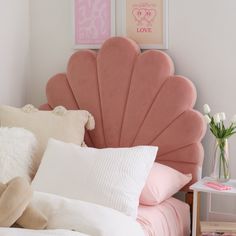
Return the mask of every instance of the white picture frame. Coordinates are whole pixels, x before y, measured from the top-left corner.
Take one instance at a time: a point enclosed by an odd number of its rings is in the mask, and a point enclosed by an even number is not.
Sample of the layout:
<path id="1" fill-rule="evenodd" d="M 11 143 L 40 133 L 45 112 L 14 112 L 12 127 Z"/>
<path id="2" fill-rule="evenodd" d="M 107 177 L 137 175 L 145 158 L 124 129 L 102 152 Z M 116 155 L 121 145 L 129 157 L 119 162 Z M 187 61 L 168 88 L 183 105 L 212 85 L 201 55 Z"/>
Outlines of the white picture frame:
<path id="1" fill-rule="evenodd" d="M 161 7 L 162 13 L 162 25 L 161 23 L 162 29 L 162 43 L 144 43 L 139 42 L 139 38 L 134 34 L 127 33 L 129 25 L 128 27 L 127 24 L 127 3 L 128 1 L 135 2 L 135 0 L 122 0 L 122 35 L 128 37 L 132 39 L 138 43 L 141 49 L 159 49 L 164 50 L 168 49 L 168 0 L 161 0 L 162 2 L 162 9 Z M 137 4 L 151 4 L 157 0 L 142 0 L 144 1 L 137 0 Z M 136 25 L 134 25 L 135 28 L 139 27 Z"/>
<path id="2" fill-rule="evenodd" d="M 84 42 L 78 43 L 78 39 L 76 35 L 78 29 L 75 27 L 79 27 L 76 24 L 76 17 L 79 17 L 77 16 L 76 15 L 76 1 L 79 1 L 77 0 L 71 0 L 72 10 L 72 31 L 73 43 L 73 47 L 75 50 L 80 49 L 99 49 L 105 40 L 116 35 L 116 4 L 115 0 L 107 0 L 110 1 L 110 34 L 105 38 L 99 42 L 92 42 L 96 40 L 92 39 L 91 40 L 90 39 L 91 43 L 88 38 L 88 42 Z M 87 0 L 83 0 L 85 1 L 87 1 Z"/>

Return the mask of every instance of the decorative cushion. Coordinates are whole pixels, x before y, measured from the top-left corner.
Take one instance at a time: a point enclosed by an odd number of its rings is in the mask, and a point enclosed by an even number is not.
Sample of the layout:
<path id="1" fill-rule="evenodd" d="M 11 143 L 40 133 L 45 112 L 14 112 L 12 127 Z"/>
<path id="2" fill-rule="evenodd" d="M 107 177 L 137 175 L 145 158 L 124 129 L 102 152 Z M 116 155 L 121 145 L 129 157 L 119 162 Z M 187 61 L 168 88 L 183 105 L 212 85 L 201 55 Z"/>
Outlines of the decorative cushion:
<path id="1" fill-rule="evenodd" d="M 44 229 L 47 223 L 47 219 L 43 215 L 43 214 L 33 207 L 34 206 L 29 205 L 33 194 L 32 190 L 29 184 L 25 179 L 20 177 L 17 177 L 5 184 L 0 183 L 0 227 L 10 227 L 16 222 L 22 227 L 33 229 Z"/>
<path id="2" fill-rule="evenodd" d="M 35 136 L 31 132 L 26 130 L 22 128 L 8 128 L 0 128 L 0 182 L 4 183 L 17 176 L 20 176 L 30 180 L 30 175 L 32 171 L 32 159 L 37 143 Z"/>
<path id="3" fill-rule="evenodd" d="M 35 156 L 34 161 L 34 174 L 38 167 L 47 144 L 48 140 L 50 137 L 58 139 L 66 142 L 70 142 L 75 143 L 79 145 L 83 145 L 84 139 L 85 127 L 90 130 L 94 128 L 95 124 L 93 116 L 89 112 L 80 110 L 72 111 L 67 110 L 63 107 L 57 107 L 52 111 L 40 111 L 31 105 L 27 105 L 22 109 L 6 106 L 0 106 L 0 122 L 1 126 L 14 127 L 22 127 L 27 129 L 31 131 L 35 134 L 37 139 L 39 143 Z"/>
<path id="4" fill-rule="evenodd" d="M 158 147 L 148 146 L 142 146 L 130 148 L 117 148 L 99 149 L 83 147 L 73 144 L 64 143 L 56 140 L 50 139 L 42 161 L 37 173 L 32 183 L 33 189 L 42 192 L 55 194 L 70 198 L 89 202 L 109 207 L 136 218 L 140 195 L 157 154 Z"/>
<path id="5" fill-rule="evenodd" d="M 192 177 L 191 173 L 190 175 L 185 175 L 167 166 L 158 163 L 154 163 L 154 164 L 151 170 L 144 188 L 141 194 L 140 199 L 140 204 L 145 205 L 151 206 L 159 204 L 172 196 L 185 186 L 187 184 L 191 181 Z"/>
<path id="6" fill-rule="evenodd" d="M 44 229 L 47 227 L 48 220 L 46 216 L 39 210 L 37 205 L 33 205 L 32 203 L 29 203 L 28 207 L 25 210 L 21 216 L 16 222 L 16 224 L 24 228 L 37 230 Z"/>

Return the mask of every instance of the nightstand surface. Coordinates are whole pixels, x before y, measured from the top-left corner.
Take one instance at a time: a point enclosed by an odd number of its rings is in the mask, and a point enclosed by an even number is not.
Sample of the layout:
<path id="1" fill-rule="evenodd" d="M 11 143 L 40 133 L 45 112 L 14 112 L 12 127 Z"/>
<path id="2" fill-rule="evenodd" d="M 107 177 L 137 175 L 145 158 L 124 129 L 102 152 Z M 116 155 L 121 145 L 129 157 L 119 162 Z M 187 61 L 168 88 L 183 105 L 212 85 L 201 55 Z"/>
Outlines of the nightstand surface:
<path id="1" fill-rule="evenodd" d="M 232 188 L 231 190 L 226 190 L 222 191 L 216 190 L 212 188 L 210 188 L 205 185 L 204 186 L 204 182 L 209 181 L 214 181 L 213 179 L 209 177 L 206 177 L 201 180 L 197 182 L 190 187 L 191 190 L 199 192 L 211 193 L 218 194 L 227 195 L 229 196 L 236 195 L 236 180 L 234 179 L 231 180 L 225 183 L 222 184 L 229 186 L 233 187 Z"/>
<path id="2" fill-rule="evenodd" d="M 205 177 L 191 186 L 190 187 L 191 191 L 192 189 L 194 193 L 193 209 L 192 228 L 192 236 L 197 236 L 201 235 L 200 230 L 200 193 L 217 194 L 228 196 L 236 196 L 236 180 L 232 179 L 229 181 L 225 183 L 222 184 L 230 186 L 233 188 L 230 190 L 226 190 L 222 191 L 216 190 L 205 185 L 204 183 L 208 181 L 213 181 L 215 180 L 209 177 Z"/>

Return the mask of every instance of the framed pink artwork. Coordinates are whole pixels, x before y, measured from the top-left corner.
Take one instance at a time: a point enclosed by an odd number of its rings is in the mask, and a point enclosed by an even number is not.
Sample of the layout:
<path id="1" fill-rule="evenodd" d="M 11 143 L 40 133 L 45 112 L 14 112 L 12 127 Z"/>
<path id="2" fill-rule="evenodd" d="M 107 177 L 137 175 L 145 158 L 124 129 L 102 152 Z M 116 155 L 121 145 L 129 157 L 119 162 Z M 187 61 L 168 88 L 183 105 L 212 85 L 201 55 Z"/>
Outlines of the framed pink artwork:
<path id="1" fill-rule="evenodd" d="M 115 36 L 115 0 L 73 0 L 73 28 L 74 36 L 73 34 L 74 39 L 75 49 L 87 48 L 96 49 L 100 48 L 101 44 L 107 39 L 112 36 Z"/>
<path id="2" fill-rule="evenodd" d="M 142 49 L 168 49 L 168 0 L 123 0 L 123 20 L 122 29 L 123 35 L 133 39 L 139 44 Z"/>

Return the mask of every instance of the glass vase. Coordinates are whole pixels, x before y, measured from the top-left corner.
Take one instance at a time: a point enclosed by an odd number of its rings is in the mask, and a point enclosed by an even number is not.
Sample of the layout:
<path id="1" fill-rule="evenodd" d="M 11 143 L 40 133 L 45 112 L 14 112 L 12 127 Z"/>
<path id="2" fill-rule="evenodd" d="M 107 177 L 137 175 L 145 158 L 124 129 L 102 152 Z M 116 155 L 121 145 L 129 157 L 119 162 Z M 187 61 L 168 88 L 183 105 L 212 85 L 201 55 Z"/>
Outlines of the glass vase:
<path id="1" fill-rule="evenodd" d="M 230 168 L 229 155 L 229 151 L 228 140 L 226 139 L 216 139 L 215 149 L 214 152 L 214 156 L 213 169 L 212 176 L 216 181 L 221 182 L 225 182 L 229 181 L 230 177 Z"/>

